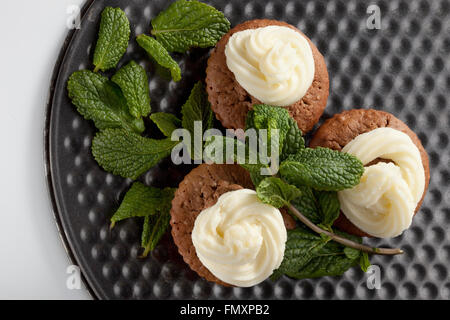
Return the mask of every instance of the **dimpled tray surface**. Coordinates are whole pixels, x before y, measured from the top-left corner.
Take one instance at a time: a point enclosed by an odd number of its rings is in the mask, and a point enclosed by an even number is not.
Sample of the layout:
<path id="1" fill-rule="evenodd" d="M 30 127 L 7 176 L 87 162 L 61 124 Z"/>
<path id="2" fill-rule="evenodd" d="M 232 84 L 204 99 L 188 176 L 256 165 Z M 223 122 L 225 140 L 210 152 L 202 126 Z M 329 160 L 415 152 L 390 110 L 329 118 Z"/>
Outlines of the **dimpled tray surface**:
<path id="1" fill-rule="evenodd" d="M 92 123 L 83 119 L 67 97 L 66 82 L 71 73 L 80 69 L 93 69 L 92 59 L 101 12 L 106 5 L 122 7 L 131 21 L 131 38 L 128 50 L 119 66 L 133 59 L 144 66 L 149 75 L 152 111 L 179 112 L 195 81 L 203 79 L 209 49 L 195 49 L 185 54 L 175 54 L 174 58 L 180 64 L 183 76 L 179 83 L 170 82 L 158 76 L 143 50 L 138 47 L 134 36 L 150 32 L 150 20 L 169 5 L 167 1 L 140 0 L 92 0 L 84 5 L 81 29 L 70 33 L 56 66 L 49 101 L 45 134 L 47 170 L 50 194 L 59 228 L 71 259 L 81 268 L 87 288 L 95 297 L 103 299 L 385 299 L 450 299 L 450 247 L 449 132 L 450 114 L 448 110 L 450 83 L 450 34 L 450 1 L 358 1 L 354 0 L 310 1 L 239 0 L 207 2 L 225 13 L 233 26 L 248 19 L 267 18 L 282 20 L 298 27 L 315 43 L 326 59 L 330 78 L 330 95 L 323 119 L 347 109 L 369 107 L 391 112 L 405 122 L 418 134 L 430 157 L 431 182 L 427 196 L 410 229 L 398 238 L 364 241 L 373 246 L 397 246 L 403 248 L 405 254 L 393 257 L 373 256 L 370 261 L 381 269 L 381 288 L 369 290 L 367 286 L 367 276 L 358 268 L 352 268 L 341 277 L 326 277 L 309 280 L 295 280 L 284 277 L 275 282 L 268 280 L 252 288 L 228 288 L 202 280 L 183 262 L 168 232 L 148 258 L 139 259 L 141 220 L 135 219 L 118 223 L 113 230 L 109 231 L 109 220 L 132 182 L 105 172 L 98 166 L 90 153 L 91 141 L 96 131 Z M 168 158 L 139 178 L 148 185 L 176 187 L 192 166 L 174 166 Z M 377 4 L 381 10 L 381 29 L 368 30 L 366 22 L 369 15 L 366 10 L 370 4 Z M 147 122 L 148 132 L 157 128 Z"/>

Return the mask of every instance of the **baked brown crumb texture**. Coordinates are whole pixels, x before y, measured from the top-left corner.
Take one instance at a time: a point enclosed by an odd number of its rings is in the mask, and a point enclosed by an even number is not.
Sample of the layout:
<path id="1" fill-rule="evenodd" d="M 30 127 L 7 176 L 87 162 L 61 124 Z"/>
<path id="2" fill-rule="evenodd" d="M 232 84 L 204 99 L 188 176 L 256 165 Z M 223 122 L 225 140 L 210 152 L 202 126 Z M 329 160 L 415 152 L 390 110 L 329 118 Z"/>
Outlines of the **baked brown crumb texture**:
<path id="1" fill-rule="evenodd" d="M 190 172 L 179 185 L 172 202 L 171 217 L 172 236 L 180 254 L 193 271 L 197 272 L 199 276 L 222 285 L 231 286 L 217 278 L 198 260 L 191 236 L 196 218 L 201 211 L 215 204 L 220 196 L 226 192 L 245 188 L 254 189 L 254 186 L 247 171 L 240 166 L 235 164 L 224 164 L 220 165 L 214 164 L 201 164 Z M 281 209 L 286 228 L 291 229 L 295 227 L 295 220 L 284 210 Z"/>
<path id="2" fill-rule="evenodd" d="M 317 122 L 325 109 L 329 93 L 329 79 L 325 61 L 322 55 L 311 41 L 299 30 L 293 26 L 281 21 L 265 19 L 259 20 L 250 20 L 236 26 L 224 35 L 213 50 L 207 64 L 206 75 L 206 84 L 209 102 L 218 119 L 225 128 L 238 129 L 244 129 L 247 112 L 252 108 L 253 104 L 260 104 L 261 102 L 247 92 L 236 80 L 233 74 L 228 68 L 226 62 L 226 57 L 224 51 L 229 38 L 235 33 L 243 30 L 275 25 L 288 27 L 294 29 L 306 38 L 312 50 L 315 64 L 315 73 L 313 82 L 303 98 L 295 103 L 286 107 L 290 114 L 296 121 L 303 133 L 310 131 Z"/>
<path id="3" fill-rule="evenodd" d="M 415 213 L 419 210 L 429 185 L 430 174 L 429 161 L 428 156 L 420 140 L 414 132 L 403 122 L 390 113 L 382 111 L 370 109 L 352 109 L 354 110 L 345 111 L 332 117 L 324 122 L 317 131 L 310 142 L 310 147 L 314 148 L 319 146 L 326 147 L 336 150 L 340 150 L 353 139 L 360 134 L 368 132 L 377 128 L 386 127 L 392 128 L 403 132 L 408 135 L 419 150 L 421 157 L 425 173 L 425 187 L 423 195 L 416 208 Z M 354 235 L 372 237 L 361 230 L 348 220 L 342 212 L 334 224 L 339 229 Z M 377 162 L 386 160 L 380 159 L 376 159 L 367 165 L 371 165 Z"/>

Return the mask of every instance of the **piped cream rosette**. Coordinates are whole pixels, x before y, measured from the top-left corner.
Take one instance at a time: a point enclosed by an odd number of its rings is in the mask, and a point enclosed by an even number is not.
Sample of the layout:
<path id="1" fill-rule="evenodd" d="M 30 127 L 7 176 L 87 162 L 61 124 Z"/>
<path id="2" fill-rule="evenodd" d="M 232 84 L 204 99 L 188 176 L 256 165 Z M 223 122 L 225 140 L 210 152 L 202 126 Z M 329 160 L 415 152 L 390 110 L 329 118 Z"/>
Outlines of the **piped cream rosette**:
<path id="1" fill-rule="evenodd" d="M 378 158 L 386 159 L 393 161 L 388 163 L 382 162 L 366 167 L 360 183 L 353 188 L 338 192 L 342 212 L 352 223 L 363 231 L 373 236 L 386 238 L 398 236 L 411 225 L 415 209 L 423 194 L 425 183 L 425 175 L 419 150 L 406 133 L 390 128 L 379 128 L 372 131 L 359 135 L 345 146 L 342 151 L 356 156 L 365 165 Z"/>
<path id="2" fill-rule="evenodd" d="M 259 28 L 244 30 L 233 34 L 226 45 L 225 52 L 227 67 L 232 71 L 238 83 L 250 94 L 262 102 L 275 106 L 288 106 L 300 100 L 306 93 L 314 80 L 315 67 L 313 53 L 307 40 L 298 32 L 290 28 L 282 26 L 267 26 Z"/>
<path id="3" fill-rule="evenodd" d="M 228 192 L 220 196 L 216 204 L 202 211 L 196 219 L 192 233 L 192 240 L 198 257 L 204 266 L 215 276 L 222 281 L 236 286 L 247 287 L 255 285 L 263 281 L 271 275 L 274 269 L 278 268 L 283 259 L 287 234 L 281 213 L 277 208 L 263 203 L 259 201 L 255 191 L 248 189 L 242 189 Z"/>

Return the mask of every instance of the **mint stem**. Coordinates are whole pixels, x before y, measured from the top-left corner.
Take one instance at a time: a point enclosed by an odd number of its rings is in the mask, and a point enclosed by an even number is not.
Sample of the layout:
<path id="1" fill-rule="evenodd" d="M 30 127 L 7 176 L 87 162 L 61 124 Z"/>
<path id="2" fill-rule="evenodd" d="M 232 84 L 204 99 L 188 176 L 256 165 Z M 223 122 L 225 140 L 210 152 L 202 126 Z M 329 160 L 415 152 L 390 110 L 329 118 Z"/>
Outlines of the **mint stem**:
<path id="1" fill-rule="evenodd" d="M 297 218 L 309 228 L 315 232 L 319 234 L 324 234 L 328 236 L 333 240 L 346 246 L 365 252 L 373 254 L 386 255 L 393 255 L 402 254 L 405 252 L 398 248 L 374 248 L 355 242 L 331 232 L 325 230 L 319 227 L 312 222 L 306 217 L 296 208 L 291 204 L 289 204 L 288 208 Z"/>

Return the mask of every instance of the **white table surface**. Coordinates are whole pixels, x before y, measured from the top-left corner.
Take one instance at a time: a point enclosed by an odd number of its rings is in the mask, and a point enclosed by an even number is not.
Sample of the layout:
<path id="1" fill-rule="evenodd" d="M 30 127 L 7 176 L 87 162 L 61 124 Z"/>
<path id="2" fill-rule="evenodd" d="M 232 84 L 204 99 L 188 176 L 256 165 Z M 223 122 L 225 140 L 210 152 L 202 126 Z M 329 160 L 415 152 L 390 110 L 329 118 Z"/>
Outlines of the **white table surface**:
<path id="1" fill-rule="evenodd" d="M 70 263 L 62 244 L 52 214 L 44 177 L 43 150 L 43 131 L 45 106 L 53 67 L 63 41 L 68 31 L 67 22 L 68 17 L 67 8 L 71 5 L 82 5 L 83 0 L 3 0 L 0 14 L 0 38 L 2 42 L 0 53 L 0 88 L 1 122 L 0 129 L 1 149 L 0 166 L 2 173 L 0 181 L 1 209 L 0 216 L 0 299 L 88 299 L 91 298 L 83 286 L 80 290 L 69 290 L 66 286 L 67 277 L 66 270 Z"/>

